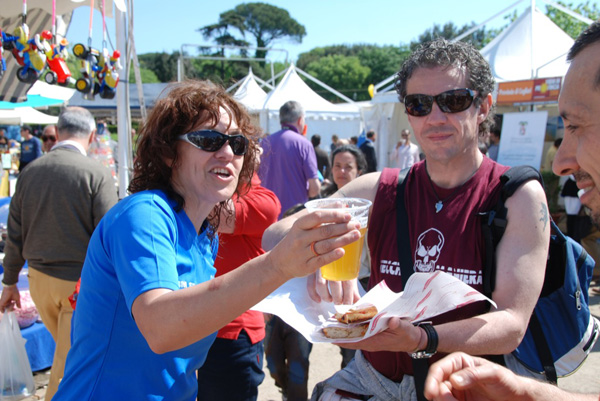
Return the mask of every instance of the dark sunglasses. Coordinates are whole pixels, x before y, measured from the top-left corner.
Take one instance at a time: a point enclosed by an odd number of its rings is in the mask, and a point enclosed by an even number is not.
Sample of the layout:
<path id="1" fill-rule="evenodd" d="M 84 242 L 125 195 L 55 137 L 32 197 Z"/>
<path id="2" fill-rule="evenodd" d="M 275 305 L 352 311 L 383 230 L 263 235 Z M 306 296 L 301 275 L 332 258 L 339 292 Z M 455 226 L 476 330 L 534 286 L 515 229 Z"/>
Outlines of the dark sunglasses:
<path id="1" fill-rule="evenodd" d="M 444 92 L 434 96 L 422 94 L 412 94 L 405 96 L 404 101 L 406 111 L 409 115 L 417 117 L 429 115 L 432 110 L 434 100 L 442 112 L 447 113 L 456 113 L 461 112 L 469 108 L 472 104 L 475 98 L 475 91 L 467 88 L 462 89 L 455 89 Z"/>
<path id="2" fill-rule="evenodd" d="M 189 143 L 194 146 L 202 150 L 210 152 L 215 152 L 221 149 L 228 141 L 234 154 L 238 156 L 244 155 L 247 151 L 249 142 L 245 136 L 241 135 L 227 135 L 217 131 L 209 129 L 203 130 L 195 131 L 179 136 L 179 139 Z"/>
<path id="3" fill-rule="evenodd" d="M 46 141 L 50 140 L 54 142 L 56 142 L 56 137 L 54 136 L 44 136 L 44 134 L 41 138 L 43 142 L 48 142 Z"/>

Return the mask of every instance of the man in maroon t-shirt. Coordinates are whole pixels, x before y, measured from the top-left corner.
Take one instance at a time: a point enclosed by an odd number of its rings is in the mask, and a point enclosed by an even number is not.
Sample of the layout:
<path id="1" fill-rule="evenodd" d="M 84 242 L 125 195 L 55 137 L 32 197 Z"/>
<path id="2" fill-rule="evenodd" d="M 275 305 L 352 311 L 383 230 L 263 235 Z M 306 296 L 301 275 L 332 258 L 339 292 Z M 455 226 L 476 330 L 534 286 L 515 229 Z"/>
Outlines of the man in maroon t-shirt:
<path id="1" fill-rule="evenodd" d="M 364 175 L 351 182 L 331 197 L 361 197 L 373 201 L 368 236 L 372 262 L 370 288 L 383 279 L 394 292 L 403 290 L 395 235 L 408 236 L 414 257 L 414 270 L 420 272 L 445 271 L 477 289 L 482 290 L 482 271 L 484 247 L 478 213 L 489 210 L 496 203 L 500 188 L 500 176 L 507 169 L 483 155 L 478 149 L 478 137 L 487 132 L 493 118 L 491 94 L 494 84 L 489 65 L 471 44 L 436 39 L 419 47 L 404 64 L 397 77 L 396 89 L 404 105 L 415 136 L 425 155 L 425 160 L 414 165 L 407 178 L 404 196 L 409 218 L 409 233 L 396 233 L 395 202 L 398 169 L 386 169 L 382 172 Z M 359 349 L 353 362 L 317 387 L 312 399 L 344 400 L 351 393 L 361 396 L 408 400 L 415 395 L 411 355 L 416 354 L 434 361 L 447 352 L 462 351 L 471 355 L 508 354 L 521 342 L 542 286 L 550 233 L 549 215 L 544 192 L 539 182 L 529 181 L 506 201 L 508 226 L 497 248 L 497 276 L 493 298 L 498 307 L 489 311 L 480 302 L 434 318 L 432 324 L 416 326 L 400 318 L 392 318 L 387 330 L 365 340 L 343 346 Z M 315 301 L 353 303 L 358 297 L 354 282 L 327 282 L 313 275 L 309 283 L 309 293 Z M 295 219 L 293 215 L 268 229 L 263 238 L 263 247 L 270 250 Z M 336 389 L 344 390 L 346 396 L 340 396 Z M 326 252 L 316 247 L 315 252 Z"/>
<path id="2" fill-rule="evenodd" d="M 567 59 L 571 64 L 564 80 L 559 100 L 559 109 L 566 129 L 564 140 L 557 152 L 552 167 L 553 171 L 559 175 L 574 175 L 578 186 L 583 192 L 580 199 L 584 205 L 590 208 L 592 219 L 595 225 L 600 227 L 600 144 L 598 140 L 600 132 L 600 89 L 598 80 L 600 69 L 600 22 L 596 21 L 580 34 L 567 55 Z M 460 353 L 453 353 L 431 367 L 426 385 L 426 391 L 430 400 L 444 400 L 465 398 L 489 401 L 497 401 L 509 399 L 598 401 L 598 394 L 581 394 L 567 393 L 554 385 L 520 377 L 484 359 L 471 357 Z"/>

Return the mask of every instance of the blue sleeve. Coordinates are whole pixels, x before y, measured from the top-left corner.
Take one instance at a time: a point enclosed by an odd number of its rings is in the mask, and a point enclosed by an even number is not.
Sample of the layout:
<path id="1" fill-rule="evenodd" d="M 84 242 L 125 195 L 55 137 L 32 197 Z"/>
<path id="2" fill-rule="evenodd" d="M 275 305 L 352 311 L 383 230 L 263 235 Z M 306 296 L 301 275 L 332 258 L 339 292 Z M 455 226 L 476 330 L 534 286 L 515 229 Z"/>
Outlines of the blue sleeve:
<path id="1" fill-rule="evenodd" d="M 41 139 L 35 138 L 35 142 L 34 140 L 35 146 L 35 150 L 36 158 L 42 156 L 42 144 L 40 140 Z"/>
<path id="2" fill-rule="evenodd" d="M 145 197 L 125 207 L 118 217 L 110 222 L 111 226 L 104 240 L 109 244 L 107 248 L 109 253 L 128 308 L 131 312 L 131 307 L 135 299 L 141 294 L 152 289 L 163 288 L 174 290 L 179 289 L 179 281 L 177 267 L 177 225 L 174 212 L 165 201 L 157 197 Z"/>

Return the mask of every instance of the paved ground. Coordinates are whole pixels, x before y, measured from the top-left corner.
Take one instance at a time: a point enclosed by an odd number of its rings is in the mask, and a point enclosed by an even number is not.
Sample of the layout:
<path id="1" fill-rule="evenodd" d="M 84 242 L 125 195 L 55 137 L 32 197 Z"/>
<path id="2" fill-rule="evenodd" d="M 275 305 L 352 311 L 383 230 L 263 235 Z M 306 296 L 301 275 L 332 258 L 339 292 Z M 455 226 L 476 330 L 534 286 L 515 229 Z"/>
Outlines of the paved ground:
<path id="1" fill-rule="evenodd" d="M 559 386 L 571 391 L 600 394 L 600 340 L 582 367 L 572 375 L 566 378 L 559 379 Z M 330 344 L 314 344 L 310 359 L 309 384 L 309 394 L 316 383 L 329 377 L 340 368 L 341 358 L 338 347 Z M 258 401 L 281 401 L 281 396 L 265 366 L 267 376 L 259 388 L 259 394 Z M 32 397 L 25 399 L 25 401 L 44 400 L 45 388 L 48 382 L 48 371 L 35 373 L 35 378 L 37 387 L 36 394 Z M 600 319 L 600 296 L 590 294 L 590 301 L 593 314 Z"/>

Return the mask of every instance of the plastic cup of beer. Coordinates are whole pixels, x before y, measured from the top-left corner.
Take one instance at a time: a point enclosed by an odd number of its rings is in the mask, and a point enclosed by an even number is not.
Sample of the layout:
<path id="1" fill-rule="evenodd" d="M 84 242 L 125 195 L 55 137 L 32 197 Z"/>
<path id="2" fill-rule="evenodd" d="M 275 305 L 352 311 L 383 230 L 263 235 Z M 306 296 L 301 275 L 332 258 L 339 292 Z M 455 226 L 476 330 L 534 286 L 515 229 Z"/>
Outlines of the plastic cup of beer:
<path id="1" fill-rule="evenodd" d="M 343 257 L 331 263 L 321 267 L 321 274 L 323 278 L 333 281 L 344 281 L 354 279 L 358 277 L 360 266 L 361 256 L 364 244 L 364 237 L 367 231 L 369 214 L 369 209 L 372 202 L 366 199 L 356 198 L 325 198 L 308 201 L 305 205 L 306 209 L 310 212 L 321 210 L 342 209 L 352 215 L 351 220 L 359 222 L 361 237 L 357 240 L 343 247 L 345 253 Z"/>

